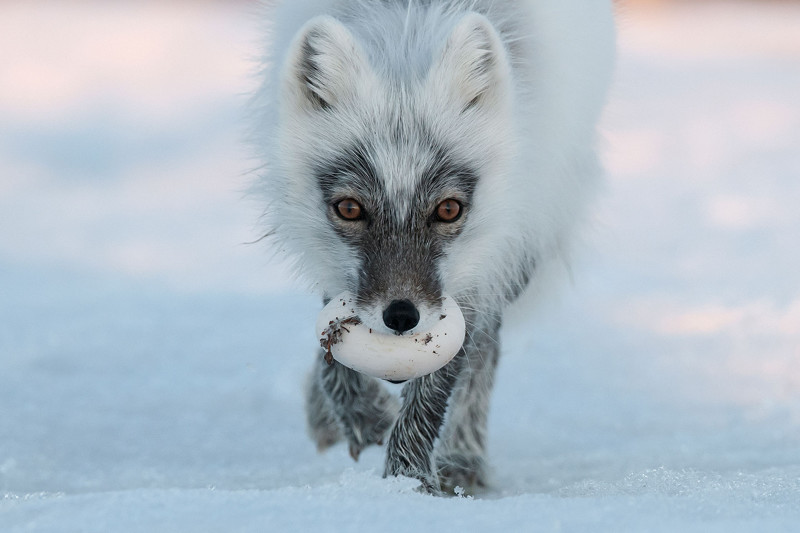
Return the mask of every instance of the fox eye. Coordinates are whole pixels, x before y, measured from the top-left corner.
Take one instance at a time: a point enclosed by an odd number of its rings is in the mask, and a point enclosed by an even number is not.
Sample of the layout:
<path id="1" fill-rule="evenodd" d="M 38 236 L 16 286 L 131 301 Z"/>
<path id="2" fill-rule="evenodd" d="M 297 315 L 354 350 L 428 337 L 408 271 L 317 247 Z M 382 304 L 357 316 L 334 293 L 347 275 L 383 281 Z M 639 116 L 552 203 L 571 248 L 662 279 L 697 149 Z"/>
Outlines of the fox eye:
<path id="1" fill-rule="evenodd" d="M 364 219 L 364 214 L 362 206 L 358 202 L 351 198 L 346 198 L 336 203 L 335 208 L 338 215 L 344 220 L 353 221 Z"/>
<path id="2" fill-rule="evenodd" d="M 448 199 L 443 201 L 437 206 L 436 215 L 437 220 L 446 223 L 452 223 L 458 220 L 462 213 L 462 206 L 456 199 Z"/>

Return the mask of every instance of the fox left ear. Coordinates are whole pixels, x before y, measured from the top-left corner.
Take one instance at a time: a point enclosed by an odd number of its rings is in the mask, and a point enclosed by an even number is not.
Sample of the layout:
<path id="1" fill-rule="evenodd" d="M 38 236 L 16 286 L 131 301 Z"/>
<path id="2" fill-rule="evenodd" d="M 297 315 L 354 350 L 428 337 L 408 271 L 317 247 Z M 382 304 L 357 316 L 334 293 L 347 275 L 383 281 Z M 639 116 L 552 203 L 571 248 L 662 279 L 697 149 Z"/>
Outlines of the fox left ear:
<path id="1" fill-rule="evenodd" d="M 355 91 L 357 80 L 366 70 L 366 64 L 361 50 L 349 30 L 335 18 L 328 16 L 320 16 L 309 21 L 300 31 L 292 47 L 284 80 L 284 94 L 291 97 L 305 109 L 319 110 L 335 107 L 342 99 Z"/>
<path id="2" fill-rule="evenodd" d="M 429 75 L 429 82 L 446 88 L 450 94 L 462 107 L 462 111 L 481 106 L 501 95 L 506 88 L 510 72 L 504 47 L 497 32 L 487 18 L 477 13 L 469 13 L 460 20 L 451 33 L 438 60 L 434 65 Z"/>

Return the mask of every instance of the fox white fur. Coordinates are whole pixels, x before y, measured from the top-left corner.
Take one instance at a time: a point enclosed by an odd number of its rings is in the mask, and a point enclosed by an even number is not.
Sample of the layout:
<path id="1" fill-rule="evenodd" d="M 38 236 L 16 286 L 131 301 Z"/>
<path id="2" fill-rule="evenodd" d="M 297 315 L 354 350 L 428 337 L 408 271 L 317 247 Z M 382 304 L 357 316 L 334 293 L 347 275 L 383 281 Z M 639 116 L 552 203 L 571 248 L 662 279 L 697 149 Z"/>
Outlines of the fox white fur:
<path id="1" fill-rule="evenodd" d="M 438 302 L 444 292 L 456 298 L 468 320 L 468 338 L 460 356 L 444 369 L 406 384 L 401 407 L 375 380 L 318 359 L 307 394 L 310 432 L 321 448 L 345 438 L 355 459 L 362 447 L 387 440 L 386 475 L 416 476 L 430 492 L 486 484 L 486 415 L 498 350 L 497 335 L 505 308 L 538 282 L 540 272 L 565 259 L 602 175 L 596 158 L 596 127 L 609 86 L 614 54 L 614 27 L 610 0 L 303 0 L 271 7 L 263 84 L 255 96 L 252 111 L 253 139 L 265 169 L 259 183 L 266 199 L 265 220 L 281 251 L 293 259 L 298 273 L 328 299 L 346 290 L 358 295 L 362 320 L 376 329 L 388 329 L 385 312 L 394 300 L 410 301 L 418 311 L 420 329 L 438 316 Z M 338 219 L 332 202 L 353 197 L 365 211 L 364 218 L 354 221 Z M 459 201 L 464 213 L 452 225 L 435 218 L 436 204 L 451 197 Z"/>

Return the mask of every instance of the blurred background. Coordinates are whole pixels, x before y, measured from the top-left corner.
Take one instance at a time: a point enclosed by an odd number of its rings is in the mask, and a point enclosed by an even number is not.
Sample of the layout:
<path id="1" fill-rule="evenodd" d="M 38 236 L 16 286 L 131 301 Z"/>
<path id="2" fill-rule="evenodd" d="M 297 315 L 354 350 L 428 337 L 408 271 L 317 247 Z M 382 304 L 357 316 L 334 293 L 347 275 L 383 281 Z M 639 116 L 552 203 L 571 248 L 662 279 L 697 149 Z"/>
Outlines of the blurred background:
<path id="1" fill-rule="evenodd" d="M 258 211 L 241 199 L 249 181 L 243 176 L 251 164 L 240 147 L 240 126 L 244 96 L 252 87 L 250 58 L 258 54 L 256 26 L 244 2 L 26 2 L 13 0 L 0 4 L 0 200 L 0 259 L 7 268 L 19 270 L 43 269 L 126 277 L 190 290 L 219 285 L 242 290 L 272 286 L 270 276 L 259 273 L 260 253 L 241 244 L 254 239 Z"/>
<path id="2" fill-rule="evenodd" d="M 184 400 L 171 392 L 175 377 L 194 379 L 198 399 L 208 390 L 270 390 L 243 396 L 255 420 L 275 402 L 300 416 L 299 381 L 310 362 L 314 339 L 305 340 L 308 356 L 269 367 L 257 363 L 269 340 L 260 325 L 273 315 L 281 327 L 312 320 L 316 301 L 302 296 L 263 244 L 247 245 L 259 237 L 260 206 L 246 196 L 254 164 L 241 144 L 244 103 L 253 86 L 260 36 L 253 3 L 223 1 L 4 1 L 0 10 L 0 405 L 26 406 L 20 417 L 0 422 L 0 490 L 43 490 L 45 471 L 34 466 L 60 451 L 30 449 L 74 436 L 68 426 L 54 432 L 60 407 L 75 402 L 73 393 L 109 387 L 89 403 L 128 412 L 114 397 L 119 388 L 137 395 L 142 427 L 150 428 L 152 408 L 180 414 Z M 693 449 L 695 465 L 712 456 L 721 462 L 742 435 L 753 435 L 747 452 L 729 454 L 732 465 L 747 457 L 769 457 L 767 464 L 795 463 L 800 430 L 800 2 L 760 0 L 618 1 L 620 35 L 617 82 L 602 124 L 602 152 L 609 177 L 570 290 L 538 323 L 537 334 L 510 340 L 508 357 L 496 406 L 513 410 L 517 391 L 600 399 L 600 406 L 530 407 L 528 422 L 538 424 L 555 466 L 563 446 L 558 436 L 569 416 L 584 417 L 575 427 L 587 427 L 599 415 L 597 431 L 647 433 L 652 416 L 667 434 L 690 432 L 678 445 L 668 436 L 642 455 L 667 447 L 678 452 L 646 465 L 683 462 L 680 450 Z M 262 442 L 241 442 L 242 472 L 249 472 L 257 446 L 273 437 L 261 433 Z M 497 445 L 505 455 L 530 456 L 525 439 Z M 163 346 L 184 365 L 157 375 Z M 194 452 L 208 464 L 232 445 L 220 436 L 213 453 Z M 279 302 L 302 301 L 304 316 L 287 315 Z M 79 362 L 84 353 L 94 353 L 99 375 Z M 54 391 L 50 400 L 25 388 L 27 382 Z M 154 463 L 170 469 L 184 459 L 177 453 Z M 223 401 L 213 421 L 233 424 Z M 213 379 L 228 370 L 238 377 L 228 386 Z M 153 375 L 136 374 L 141 360 L 152 362 Z M 498 421 L 505 434 L 513 434 L 517 419 Z M 527 363 L 528 348 L 551 356 Z M 181 355 L 188 347 L 200 349 L 199 361 Z M 702 427 L 705 438 L 671 423 Z M 176 328 L 160 329 L 156 320 L 178 320 Z M 234 371 L 218 362 L 239 355 Z M 280 450 L 297 439 L 293 434 L 273 446 Z M 644 400 L 670 409 L 635 408 Z M 152 337 L 144 349 L 126 342 Z M 135 485 L 142 468 L 130 468 L 131 484 Z M 113 428 L 118 412 L 109 412 L 106 425 Z M 714 435 L 722 427 L 733 428 L 718 441 Z M 164 402 L 154 408 L 145 393 Z M 194 442 L 192 430 L 184 429 L 184 440 Z M 578 429 L 563 438 L 577 443 Z M 203 336 L 218 330 L 213 343 Z M 255 303 L 277 301 L 274 308 Z"/>

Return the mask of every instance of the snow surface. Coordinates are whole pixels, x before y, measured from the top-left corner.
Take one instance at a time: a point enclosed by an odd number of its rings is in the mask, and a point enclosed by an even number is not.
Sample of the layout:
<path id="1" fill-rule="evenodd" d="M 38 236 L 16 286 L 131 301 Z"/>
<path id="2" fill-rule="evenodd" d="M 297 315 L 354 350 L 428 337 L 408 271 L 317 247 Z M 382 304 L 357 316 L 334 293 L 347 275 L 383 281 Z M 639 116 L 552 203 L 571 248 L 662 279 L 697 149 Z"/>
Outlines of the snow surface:
<path id="1" fill-rule="evenodd" d="M 0 414 L 0 531 L 171 532 L 489 530 L 518 531 L 800 531 L 800 179 L 800 5 L 788 2 L 663 3 L 649 10 L 624 9 L 618 85 L 604 125 L 609 184 L 572 287 L 538 310 L 530 324 L 507 331 L 490 424 L 494 490 L 477 498 L 434 498 L 416 493 L 412 479 L 382 479 L 382 449 L 369 449 L 353 464 L 342 444 L 319 456 L 305 434 L 300 385 L 315 353 L 311 329 L 320 302 L 286 281 L 286 271 L 256 244 L 258 207 L 242 197 L 249 162 L 238 143 L 240 97 L 253 83 L 246 75 L 257 38 L 253 19 L 241 3 L 72 2 L 39 3 L 15 1 L 0 3 Z"/>

